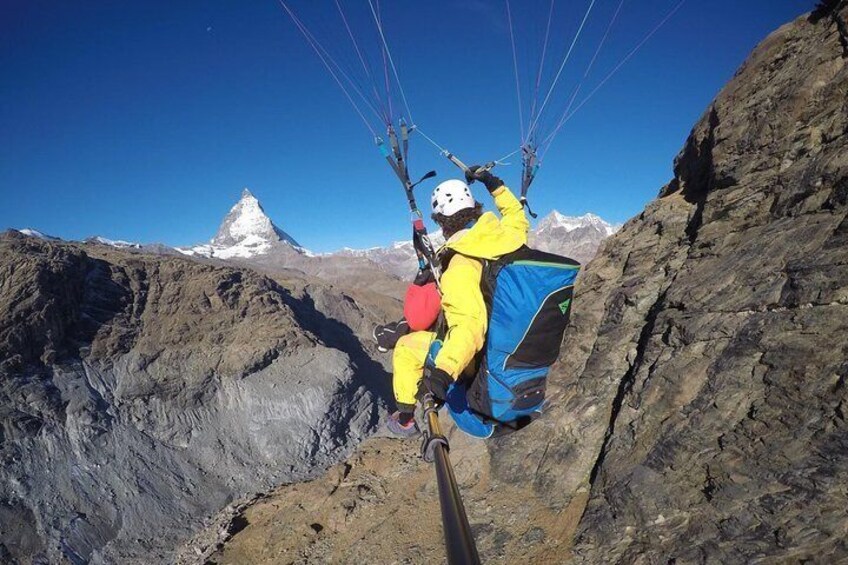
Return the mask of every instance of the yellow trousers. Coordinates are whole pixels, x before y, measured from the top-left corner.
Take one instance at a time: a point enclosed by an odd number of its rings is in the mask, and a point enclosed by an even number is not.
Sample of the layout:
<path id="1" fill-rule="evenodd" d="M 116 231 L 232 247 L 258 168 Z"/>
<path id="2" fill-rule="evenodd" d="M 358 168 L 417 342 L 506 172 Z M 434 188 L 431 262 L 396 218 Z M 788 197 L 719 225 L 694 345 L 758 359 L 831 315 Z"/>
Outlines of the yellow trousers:
<path id="1" fill-rule="evenodd" d="M 397 343 L 393 355 L 393 387 L 395 399 L 401 411 L 412 411 L 416 403 L 416 396 L 419 384 L 423 377 L 425 364 L 431 344 L 435 338 L 435 332 L 420 331 L 410 333 L 400 338 Z"/>

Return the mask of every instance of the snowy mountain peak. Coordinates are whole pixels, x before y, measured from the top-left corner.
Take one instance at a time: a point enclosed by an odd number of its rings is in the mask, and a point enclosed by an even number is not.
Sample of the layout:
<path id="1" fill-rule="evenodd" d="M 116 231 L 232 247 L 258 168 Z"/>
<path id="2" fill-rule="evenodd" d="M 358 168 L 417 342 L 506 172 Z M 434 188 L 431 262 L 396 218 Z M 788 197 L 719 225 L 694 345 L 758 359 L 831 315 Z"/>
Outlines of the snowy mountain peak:
<path id="1" fill-rule="evenodd" d="M 24 228 L 16 231 L 29 237 L 33 237 L 45 240 L 59 241 L 60 238 L 48 235 L 41 232 L 37 230 L 29 228 Z"/>
<path id="2" fill-rule="evenodd" d="M 309 254 L 292 237 L 276 226 L 264 210 L 259 201 L 248 188 L 243 188 L 239 201 L 230 209 L 209 244 L 177 249 L 180 253 L 191 256 L 195 255 L 223 259 L 242 258 L 242 259 L 268 255 L 276 250 L 285 253 Z"/>
<path id="3" fill-rule="evenodd" d="M 299 247 L 298 243 L 287 234 L 276 226 L 267 215 L 256 197 L 252 194 L 248 188 L 244 188 L 240 199 L 231 209 L 223 221 L 216 234 L 209 244 L 215 247 L 230 247 L 247 243 L 259 244 L 261 243 L 286 242 L 294 246 Z"/>
<path id="4" fill-rule="evenodd" d="M 593 228 L 607 235 L 611 235 L 617 231 L 620 226 L 612 225 L 593 213 L 588 213 L 581 216 L 567 216 L 562 214 L 558 211 L 554 210 L 540 221 L 538 225 L 537 231 L 540 232 L 551 230 L 561 230 L 568 232 L 580 229 Z"/>

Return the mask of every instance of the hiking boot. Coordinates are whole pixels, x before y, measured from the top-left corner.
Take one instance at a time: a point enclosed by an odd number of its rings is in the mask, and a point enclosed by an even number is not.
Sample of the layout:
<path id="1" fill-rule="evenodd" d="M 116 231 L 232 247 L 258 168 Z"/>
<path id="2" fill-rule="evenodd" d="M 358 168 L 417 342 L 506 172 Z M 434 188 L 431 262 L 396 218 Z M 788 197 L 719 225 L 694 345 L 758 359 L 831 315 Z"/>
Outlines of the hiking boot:
<path id="1" fill-rule="evenodd" d="M 372 334 L 373 339 L 377 344 L 378 351 L 382 352 L 386 352 L 394 348 L 398 340 L 409 332 L 409 327 L 405 319 L 388 324 L 376 326 Z"/>
<path id="2" fill-rule="evenodd" d="M 414 418 L 410 418 L 407 423 L 403 424 L 400 419 L 401 413 L 399 412 L 394 412 L 389 417 L 386 426 L 389 432 L 393 435 L 400 438 L 411 438 L 416 436 L 420 433 Z"/>

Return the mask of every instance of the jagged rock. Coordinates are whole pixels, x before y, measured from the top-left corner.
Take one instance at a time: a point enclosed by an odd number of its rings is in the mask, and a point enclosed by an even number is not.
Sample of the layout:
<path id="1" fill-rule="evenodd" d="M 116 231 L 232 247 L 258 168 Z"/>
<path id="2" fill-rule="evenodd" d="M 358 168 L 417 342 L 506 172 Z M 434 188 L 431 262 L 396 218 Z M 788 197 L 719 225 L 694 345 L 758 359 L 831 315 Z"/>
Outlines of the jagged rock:
<path id="1" fill-rule="evenodd" d="M 382 399 L 388 392 L 388 376 L 355 334 L 377 319 L 350 296 L 314 283 L 291 290 L 252 272 L 111 249 L 51 242 L 10 232 L 0 237 L 0 511 L 3 562 L 28 562 L 32 558 L 56 562 L 168 562 L 171 550 L 208 516 L 236 498 L 283 482 L 308 478 L 345 455 L 378 423 Z"/>
<path id="2" fill-rule="evenodd" d="M 582 279 L 565 368 L 575 381 L 571 398 L 555 411 L 595 454 L 591 467 L 585 457 L 568 457 L 562 462 L 587 473 L 592 493 L 579 527 L 575 550 L 577 562 L 752 562 L 758 559 L 836 561 L 848 558 L 844 486 L 848 480 L 847 439 L 844 415 L 848 323 L 848 70 L 836 27 L 802 18 L 778 30 L 760 45 L 699 122 L 675 163 L 675 178 L 654 202 L 609 242 Z"/>

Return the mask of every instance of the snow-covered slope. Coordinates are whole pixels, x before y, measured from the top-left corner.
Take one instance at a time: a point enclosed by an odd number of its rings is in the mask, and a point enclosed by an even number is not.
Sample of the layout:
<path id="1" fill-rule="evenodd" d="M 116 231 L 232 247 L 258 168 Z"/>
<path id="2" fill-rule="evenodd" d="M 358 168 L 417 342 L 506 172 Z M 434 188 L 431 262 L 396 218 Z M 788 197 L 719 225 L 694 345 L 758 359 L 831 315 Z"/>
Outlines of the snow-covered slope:
<path id="1" fill-rule="evenodd" d="M 14 230 L 20 233 L 30 237 L 34 237 L 45 240 L 52 240 L 57 241 L 61 239 L 59 238 L 45 234 L 37 230 L 29 228 L 24 228 L 19 230 Z"/>
<path id="2" fill-rule="evenodd" d="M 240 199 L 232 208 L 224 219 L 210 243 L 186 248 L 176 248 L 185 255 L 197 255 L 222 259 L 240 258 L 245 259 L 267 254 L 282 245 L 300 253 L 307 253 L 294 239 L 274 224 L 264 211 L 257 198 L 245 187 Z"/>
<path id="3" fill-rule="evenodd" d="M 119 248 L 141 249 L 142 245 L 138 243 L 121 240 L 113 240 L 99 236 L 94 236 L 86 239 L 84 243 L 95 243 L 109 246 Z"/>
<path id="4" fill-rule="evenodd" d="M 534 233 L 539 234 L 552 230 L 563 230 L 567 232 L 578 230 L 593 229 L 608 236 L 616 232 L 622 226 L 610 224 L 595 214 L 589 213 L 582 216 L 566 216 L 555 210 L 554 210 L 540 221 Z"/>
<path id="5" fill-rule="evenodd" d="M 162 253 L 166 253 L 169 249 L 173 253 L 172 249 L 162 244 L 143 244 L 122 240 L 114 240 L 99 236 L 91 236 L 81 241 L 81 243 L 88 244 L 96 244 L 125 249 L 134 250 L 145 250 Z M 50 241 L 65 241 L 61 238 L 45 234 L 43 232 L 29 228 L 25 228 L 18 230 L 13 230 L 27 236 Z M 77 240 L 68 240 L 71 241 L 79 241 Z"/>
<path id="6" fill-rule="evenodd" d="M 360 250 L 348 248 L 344 248 L 340 251 L 324 255 L 328 257 L 356 257 L 370 260 L 380 267 L 383 271 L 406 280 L 414 275 L 418 267 L 417 257 L 411 240 L 395 242 L 387 247 L 374 247 Z M 440 229 L 430 234 L 434 246 L 438 246 L 444 243 L 444 238 Z"/>
<path id="7" fill-rule="evenodd" d="M 610 224 L 595 214 L 590 213 L 580 216 L 566 216 L 554 210 L 540 221 L 537 226 L 530 234 L 530 245 L 537 249 L 571 257 L 584 264 L 592 259 L 603 240 L 616 232 L 622 226 Z"/>
<path id="8" fill-rule="evenodd" d="M 585 263 L 593 258 L 601 242 L 618 230 L 621 226 L 611 224 L 594 214 L 589 213 L 582 216 L 566 216 L 555 210 L 540 221 L 535 229 L 530 231 L 530 245 L 541 250 L 568 256 Z M 395 242 L 387 247 L 376 247 L 358 250 L 346 248 L 326 256 L 358 257 L 369 259 L 385 271 L 406 280 L 413 276 L 417 268 L 417 260 L 411 241 Z M 439 245 L 444 241 L 440 231 L 433 235 L 434 244 Z"/>

